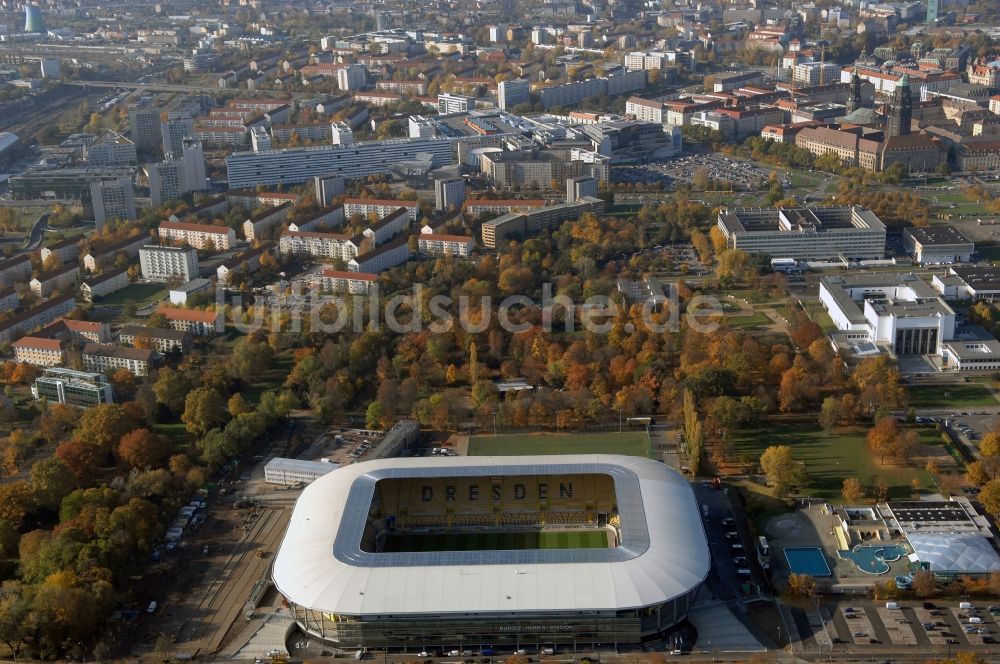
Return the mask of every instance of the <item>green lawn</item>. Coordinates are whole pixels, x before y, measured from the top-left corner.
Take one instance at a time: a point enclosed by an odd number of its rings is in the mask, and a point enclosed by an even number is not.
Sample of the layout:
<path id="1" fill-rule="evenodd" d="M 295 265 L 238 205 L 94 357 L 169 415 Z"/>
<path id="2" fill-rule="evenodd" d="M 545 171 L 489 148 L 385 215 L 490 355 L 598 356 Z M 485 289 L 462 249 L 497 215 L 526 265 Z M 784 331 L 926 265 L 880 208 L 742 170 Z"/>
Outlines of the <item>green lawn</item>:
<path id="1" fill-rule="evenodd" d="M 154 432 L 163 436 L 171 442 L 174 448 L 172 454 L 189 451 L 195 440 L 195 436 L 188 431 L 182 422 L 175 423 L 160 423 L 154 424 L 152 428 Z"/>
<path id="2" fill-rule="evenodd" d="M 999 403 L 988 388 L 981 384 L 972 383 L 957 385 L 935 385 L 913 386 L 907 388 L 907 393 L 910 406 L 916 408 L 956 408 L 986 406 L 995 406 Z"/>
<path id="3" fill-rule="evenodd" d="M 147 283 L 139 283 L 131 285 L 100 300 L 101 305 L 120 306 L 131 302 L 137 307 L 143 307 L 167 296 L 168 290 L 163 284 Z"/>
<path id="4" fill-rule="evenodd" d="M 385 543 L 384 552 L 460 551 L 563 549 L 608 548 L 607 533 L 602 530 L 574 531 L 569 530 L 520 532 L 452 533 L 426 534 L 412 533 L 391 535 Z"/>
<path id="5" fill-rule="evenodd" d="M 726 317 L 726 323 L 733 328 L 745 328 L 770 324 L 770 320 L 763 313 L 757 312 L 747 315 Z"/>
<path id="6" fill-rule="evenodd" d="M 556 454 L 619 454 L 644 457 L 649 456 L 649 442 L 646 432 L 559 434 L 520 434 L 475 436 L 470 439 L 468 455 L 473 456 L 510 456 Z"/>
<path id="7" fill-rule="evenodd" d="M 734 453 L 738 456 L 747 455 L 758 458 L 769 445 L 786 445 L 792 448 L 793 458 L 804 463 L 810 480 L 800 493 L 829 500 L 839 500 L 844 478 L 857 477 L 865 487 L 873 487 L 879 477 L 890 487 L 890 497 L 896 499 L 910 497 L 912 490 L 911 482 L 915 478 L 919 480 L 922 488 L 931 488 L 931 479 L 924 469 L 898 465 L 888 461 L 883 466 L 869 451 L 864 427 L 841 428 L 829 434 L 823 431 L 815 424 L 804 422 L 770 423 L 767 427 L 738 433 L 731 438 Z"/>

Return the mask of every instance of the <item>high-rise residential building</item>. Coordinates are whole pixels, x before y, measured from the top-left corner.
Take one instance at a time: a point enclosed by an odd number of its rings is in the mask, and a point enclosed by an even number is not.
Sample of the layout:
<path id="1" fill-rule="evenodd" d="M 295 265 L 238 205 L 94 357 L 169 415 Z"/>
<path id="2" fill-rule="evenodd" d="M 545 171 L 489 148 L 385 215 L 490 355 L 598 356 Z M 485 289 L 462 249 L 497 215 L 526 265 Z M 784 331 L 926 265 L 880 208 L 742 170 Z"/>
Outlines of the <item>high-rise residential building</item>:
<path id="1" fill-rule="evenodd" d="M 908 75 L 902 75 L 893 92 L 886 127 L 886 136 L 890 137 L 907 135 L 910 133 L 912 117 L 912 98 Z"/>
<path id="2" fill-rule="evenodd" d="M 109 131 L 85 148 L 85 155 L 88 166 L 119 168 L 126 168 L 137 164 L 137 155 L 135 143 L 115 131 Z"/>
<path id="3" fill-rule="evenodd" d="M 315 196 L 317 201 L 321 206 L 326 207 L 332 205 L 333 199 L 338 196 L 343 194 L 345 190 L 345 178 L 338 176 L 314 176 Z"/>
<path id="4" fill-rule="evenodd" d="M 571 177 L 566 179 L 566 203 L 573 203 L 585 197 L 597 198 L 598 194 L 598 180 L 593 177 Z"/>
<path id="5" fill-rule="evenodd" d="M 42 375 L 37 378 L 31 389 L 34 398 L 62 404 L 76 406 L 84 408 L 114 402 L 112 388 L 102 373 L 78 371 L 55 367 L 45 369 Z"/>
<path id="6" fill-rule="evenodd" d="M 475 98 L 469 96 L 447 93 L 442 93 L 438 95 L 438 110 L 439 114 L 463 113 L 475 109 Z"/>
<path id="7" fill-rule="evenodd" d="M 128 107 L 130 137 L 139 151 L 154 151 L 162 146 L 161 121 L 161 113 L 159 109 L 149 104 L 142 104 L 136 103 Z"/>
<path id="8" fill-rule="evenodd" d="M 927 0 L 926 15 L 926 19 L 927 23 L 931 24 L 937 21 L 939 13 L 939 0 Z"/>
<path id="9" fill-rule="evenodd" d="M 362 89 L 366 86 L 366 69 L 363 65 L 357 64 L 350 64 L 337 70 L 337 81 L 339 89 L 343 91 L 352 91 Z"/>
<path id="10" fill-rule="evenodd" d="M 169 201 L 178 199 L 181 195 L 179 161 L 166 161 L 155 164 L 151 164 L 146 168 L 149 185 L 151 202 L 154 207 L 158 207 Z"/>
<path id="11" fill-rule="evenodd" d="M 186 192 L 191 191 L 202 191 L 206 189 L 206 172 L 202 143 L 194 138 L 185 138 L 182 142 L 182 184 Z"/>
<path id="12" fill-rule="evenodd" d="M 61 68 L 59 60 L 55 58 L 45 58 L 41 60 L 40 65 L 41 76 L 43 79 L 54 78 L 58 78 L 61 73 Z"/>
<path id="13" fill-rule="evenodd" d="M 345 122 L 334 122 L 330 124 L 331 134 L 331 144 L 337 146 L 349 146 L 354 144 L 354 136 L 352 128 Z"/>
<path id="14" fill-rule="evenodd" d="M 151 203 L 157 207 L 168 201 L 176 199 L 188 192 L 205 190 L 206 186 L 205 166 L 201 142 L 193 138 L 184 138 L 182 142 L 182 152 L 180 158 L 149 165 L 146 169 L 149 182 Z"/>
<path id="15" fill-rule="evenodd" d="M 264 127 L 259 125 L 250 128 L 251 146 L 254 152 L 258 152 L 271 149 L 272 145 L 272 138 Z"/>
<path id="16" fill-rule="evenodd" d="M 145 245 L 139 251 L 141 271 L 143 278 L 153 281 L 165 282 L 178 279 L 178 283 L 185 283 L 199 276 L 199 266 L 196 248 L 185 248 L 154 245 Z"/>
<path id="17" fill-rule="evenodd" d="M 460 210 L 465 199 L 465 181 L 460 178 L 454 178 L 452 179 L 435 179 L 434 183 L 435 197 L 435 209 L 444 211 L 455 210 Z"/>
<path id="18" fill-rule="evenodd" d="M 109 220 L 134 221 L 137 217 L 132 182 L 129 178 L 124 177 L 114 180 L 96 180 L 91 183 L 91 196 L 97 231 L 101 229 Z"/>
<path id="19" fill-rule="evenodd" d="M 25 16 L 25 22 L 24 31 L 30 33 L 36 33 L 45 31 L 41 7 L 35 4 L 24 4 Z"/>
<path id="20" fill-rule="evenodd" d="M 530 90 L 530 81 L 523 79 L 501 81 L 498 85 L 498 104 L 500 109 L 504 110 L 508 110 L 520 104 L 528 103 Z"/>
<path id="21" fill-rule="evenodd" d="M 166 122 L 161 123 L 161 135 L 164 152 L 167 159 L 178 158 L 182 155 L 182 139 L 194 137 L 194 123 L 190 113 L 186 111 L 173 111 L 168 114 L 168 118 Z"/>

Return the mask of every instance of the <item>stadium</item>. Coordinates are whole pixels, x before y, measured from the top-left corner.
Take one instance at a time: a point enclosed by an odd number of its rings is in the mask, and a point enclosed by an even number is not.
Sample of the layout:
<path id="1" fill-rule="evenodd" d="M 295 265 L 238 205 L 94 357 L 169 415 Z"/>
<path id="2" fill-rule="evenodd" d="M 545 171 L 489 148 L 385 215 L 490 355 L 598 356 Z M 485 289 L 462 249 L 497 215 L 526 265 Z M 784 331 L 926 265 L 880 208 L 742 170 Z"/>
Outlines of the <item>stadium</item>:
<path id="1" fill-rule="evenodd" d="M 654 638 L 683 620 L 710 568 L 709 549 L 694 495 L 687 481 L 671 468 L 648 459 L 615 455 L 569 455 L 524 457 L 425 457 L 382 460 L 352 464 L 317 479 L 302 492 L 273 565 L 272 578 L 300 627 L 308 634 L 345 648 L 476 649 L 637 644 Z"/>

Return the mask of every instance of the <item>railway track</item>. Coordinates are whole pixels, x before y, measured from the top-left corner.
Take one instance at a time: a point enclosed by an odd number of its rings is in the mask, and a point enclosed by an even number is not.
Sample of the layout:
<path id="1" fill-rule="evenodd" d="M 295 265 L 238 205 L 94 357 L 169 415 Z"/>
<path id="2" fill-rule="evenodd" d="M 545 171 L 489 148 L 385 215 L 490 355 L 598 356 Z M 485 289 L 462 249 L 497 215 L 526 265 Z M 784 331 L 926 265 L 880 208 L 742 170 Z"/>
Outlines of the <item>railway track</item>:
<path id="1" fill-rule="evenodd" d="M 189 615 L 174 632 L 175 648 L 193 653 L 213 653 L 218 651 L 226 634 L 235 621 L 242 615 L 244 605 L 254 585 L 270 565 L 273 553 L 288 522 L 291 513 L 287 509 L 264 507 L 250 526 L 244 537 L 238 540 L 219 573 L 213 574 L 209 583 L 201 589 L 197 603 L 180 609 Z M 262 558 L 256 558 L 257 548 L 262 548 L 270 554 Z"/>

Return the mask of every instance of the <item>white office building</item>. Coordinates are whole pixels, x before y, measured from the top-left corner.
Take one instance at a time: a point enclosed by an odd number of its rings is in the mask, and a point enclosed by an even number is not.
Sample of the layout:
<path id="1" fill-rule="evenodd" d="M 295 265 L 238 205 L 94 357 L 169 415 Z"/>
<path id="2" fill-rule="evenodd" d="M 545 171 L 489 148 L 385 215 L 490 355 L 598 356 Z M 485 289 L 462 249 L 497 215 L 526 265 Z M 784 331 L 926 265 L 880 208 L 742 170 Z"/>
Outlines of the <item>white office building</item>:
<path id="1" fill-rule="evenodd" d="M 151 281 L 164 282 L 176 280 L 180 283 L 188 282 L 199 276 L 199 265 L 196 249 L 153 245 L 144 245 L 139 251 L 141 272 L 143 277 Z"/>
<path id="2" fill-rule="evenodd" d="M 879 218 L 867 208 L 852 206 L 848 207 L 786 208 L 727 208 L 719 213 L 717 225 L 726 238 L 728 247 L 751 253 L 760 253 L 779 258 L 793 258 L 801 260 L 832 258 L 861 259 L 879 259 L 885 255 L 886 228 Z"/>
<path id="3" fill-rule="evenodd" d="M 863 275 L 826 276 L 821 279 L 819 295 L 821 301 L 838 331 L 831 336 L 835 347 L 851 350 L 855 354 L 865 354 L 884 350 L 895 355 L 941 355 L 943 342 L 955 337 L 955 312 L 938 295 L 930 285 L 914 274 L 861 274 Z"/>
<path id="4" fill-rule="evenodd" d="M 447 93 L 442 93 L 438 95 L 438 111 L 441 115 L 467 112 L 475 109 L 475 98 L 469 96 Z"/>

